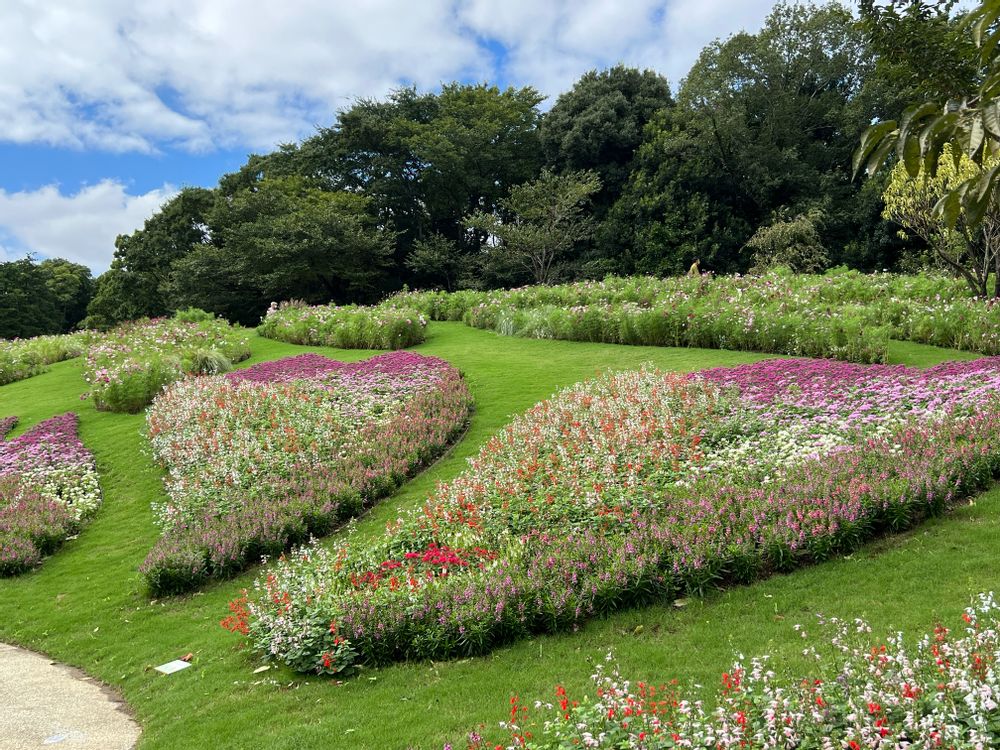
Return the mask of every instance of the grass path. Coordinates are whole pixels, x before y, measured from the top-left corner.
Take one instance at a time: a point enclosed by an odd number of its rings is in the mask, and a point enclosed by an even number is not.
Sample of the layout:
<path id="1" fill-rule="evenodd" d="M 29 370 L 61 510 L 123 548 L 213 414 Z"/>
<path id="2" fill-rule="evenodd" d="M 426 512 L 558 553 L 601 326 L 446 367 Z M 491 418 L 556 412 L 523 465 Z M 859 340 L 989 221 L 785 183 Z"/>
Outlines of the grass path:
<path id="1" fill-rule="evenodd" d="M 157 536 L 149 502 L 162 497 L 161 473 L 148 456 L 141 417 L 100 413 L 79 397 L 84 390 L 80 359 L 54 365 L 49 373 L 0 388 L 0 415 L 20 415 L 19 431 L 67 409 L 80 413 L 82 439 L 97 457 L 105 503 L 92 524 L 35 572 L 16 579 L 0 579 L 0 641 L 24 645 L 81 668 L 122 691 L 144 729 L 140 748 L 440 748 L 447 740 L 461 748 L 465 731 L 501 720 L 512 692 L 531 700 L 550 696 L 556 680 L 578 691 L 587 684 L 588 662 L 613 647 L 627 673 L 638 678 L 678 678 L 714 686 L 736 649 L 749 655 L 771 650 L 799 672 L 801 643 L 791 626 L 817 612 L 868 617 L 877 629 L 899 628 L 922 632 L 939 620 L 953 621 L 974 592 L 1000 587 L 1000 491 L 992 491 L 943 518 L 844 558 L 751 586 L 719 592 L 679 610 L 667 605 L 630 611 L 590 623 L 577 634 L 536 638 L 480 658 L 442 663 L 415 663 L 368 671 L 339 685 L 277 669 L 254 675 L 255 663 L 237 647 L 241 640 L 217 627 L 229 600 L 252 581 L 256 571 L 185 597 L 150 602 L 136 569 Z M 443 357 L 463 369 L 477 402 L 470 430 L 452 453 L 371 512 L 360 525 L 374 534 L 404 506 L 418 502 L 438 481 L 455 475 L 478 446 L 508 419 L 559 388 L 609 368 L 627 368 L 650 362 L 660 367 L 684 371 L 761 359 L 758 355 L 704 350 L 651 348 L 507 338 L 454 323 L 435 323 L 418 351 Z M 251 363 L 314 350 L 341 359 L 361 359 L 371 353 L 300 347 L 254 338 Z M 892 361 L 923 365 L 969 355 L 894 342 Z M 195 668 L 165 678 L 149 668 L 193 651 Z"/>

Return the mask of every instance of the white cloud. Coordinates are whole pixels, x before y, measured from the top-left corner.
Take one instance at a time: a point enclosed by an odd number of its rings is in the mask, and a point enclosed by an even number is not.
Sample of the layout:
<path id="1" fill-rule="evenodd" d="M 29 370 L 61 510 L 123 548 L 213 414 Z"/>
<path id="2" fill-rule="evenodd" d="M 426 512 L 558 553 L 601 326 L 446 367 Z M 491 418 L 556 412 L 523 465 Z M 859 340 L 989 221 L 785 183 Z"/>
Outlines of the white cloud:
<path id="1" fill-rule="evenodd" d="M 0 191 L 0 228 L 4 241 L 0 248 L 0 259 L 20 257 L 31 250 L 45 257 L 61 257 L 89 266 L 97 273 L 107 269 L 112 257 L 115 237 L 141 227 L 145 219 L 177 191 L 167 185 L 140 195 L 129 195 L 122 183 L 106 180 L 91 186 L 87 186 L 70 195 L 61 193 L 57 185 L 49 185 L 33 191 L 13 192 Z"/>
<path id="2" fill-rule="evenodd" d="M 586 70 L 620 62 L 655 67 L 677 83 L 706 41 L 760 23 L 773 0 L 546 0 L 361 0 L 351 3 L 322 0 L 212 0 L 159 0 L 155 3 L 132 0 L 47 0 L 7 0 L 0 10 L 0 139 L 16 143 L 42 143 L 116 151 L 153 151 L 176 146 L 196 151 L 235 146 L 261 149 L 307 134 L 314 125 L 331 121 L 334 110 L 358 96 L 381 96 L 404 81 L 428 89 L 450 79 L 505 79 L 517 84 L 531 84 L 554 97 Z M 509 52 L 497 63 L 483 40 L 499 41 Z"/>
<path id="3" fill-rule="evenodd" d="M 587 70 L 622 63 L 660 70 L 676 86 L 706 43 L 746 28 L 758 29 L 773 0 L 497 0 L 357 0 L 351 3 L 322 0 L 160 0 L 154 3 L 135 0 L 46 0 L 7 0 L 0 7 L 0 140 L 20 144 L 39 143 L 113 152 L 154 152 L 178 147 L 196 152 L 224 147 L 260 150 L 309 134 L 315 125 L 330 123 L 335 110 L 357 97 L 380 97 L 404 82 L 426 89 L 451 80 L 499 80 L 518 85 L 533 85 L 553 100 Z M 0 192 L 0 260 L 30 251 L 80 261 L 101 272 L 110 263 L 115 235 L 136 229 L 174 190 L 169 186 L 132 196 L 121 182 L 106 180 L 64 195 L 55 184 L 31 191 Z"/>

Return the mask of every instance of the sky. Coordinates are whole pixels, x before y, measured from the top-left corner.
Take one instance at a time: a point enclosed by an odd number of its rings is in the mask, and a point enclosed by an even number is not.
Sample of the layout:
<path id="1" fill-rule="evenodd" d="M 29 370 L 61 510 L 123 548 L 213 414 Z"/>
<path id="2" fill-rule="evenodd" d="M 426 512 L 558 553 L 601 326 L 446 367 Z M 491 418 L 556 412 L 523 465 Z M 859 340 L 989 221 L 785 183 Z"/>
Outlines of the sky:
<path id="1" fill-rule="evenodd" d="M 0 261 L 25 256 L 69 258 L 102 273 L 111 261 L 115 236 L 135 229 L 181 186 L 214 186 L 221 174 L 239 167 L 248 154 L 307 137 L 359 97 L 381 97 L 402 84 L 430 91 L 451 80 L 533 86 L 549 97 L 546 108 L 584 72 L 620 63 L 663 72 L 675 88 L 707 43 L 742 30 L 758 30 L 774 0 L 286 0 L 133 0 L 4 0 L 0 5 Z"/>

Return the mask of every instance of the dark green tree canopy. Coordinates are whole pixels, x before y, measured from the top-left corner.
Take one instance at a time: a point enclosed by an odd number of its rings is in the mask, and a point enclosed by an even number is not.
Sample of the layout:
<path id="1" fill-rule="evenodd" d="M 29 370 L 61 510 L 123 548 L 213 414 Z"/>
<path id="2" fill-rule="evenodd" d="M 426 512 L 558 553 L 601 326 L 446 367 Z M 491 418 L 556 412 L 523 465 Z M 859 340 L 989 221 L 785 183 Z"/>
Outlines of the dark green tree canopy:
<path id="1" fill-rule="evenodd" d="M 298 298 L 310 303 L 374 301 L 386 290 L 382 285 L 385 269 L 391 259 L 391 236 L 375 228 L 365 197 L 350 193 L 319 190 L 303 177 L 277 177 L 264 179 L 230 197 L 218 201 L 208 218 L 208 242 L 196 246 L 173 264 L 170 287 L 179 307 L 195 306 L 246 324 L 255 324 L 270 302 Z"/>
<path id="2" fill-rule="evenodd" d="M 49 285 L 50 275 L 29 256 L 20 260 L 0 263 L 0 338 L 26 338 L 40 335 L 60 333 L 63 317 L 59 299 Z"/>
<path id="3" fill-rule="evenodd" d="M 83 265 L 59 258 L 41 260 L 39 267 L 46 276 L 46 283 L 56 300 L 59 308 L 61 319 L 60 328 L 64 331 L 71 331 L 82 321 L 86 314 L 87 307 L 94 293 L 94 280 L 90 269 Z"/>
<path id="4" fill-rule="evenodd" d="M 872 67 L 864 39 L 849 10 L 835 2 L 820 6 L 777 4 L 758 34 L 741 33 L 709 45 L 682 84 L 675 106 L 660 113 L 648 127 L 629 185 L 601 234 L 617 242 L 622 272 L 680 273 L 698 258 L 704 268 L 720 272 L 746 269 L 740 249 L 781 205 L 798 214 L 818 206 L 830 216 L 823 229 L 825 246 L 842 248 L 858 234 L 857 215 L 858 186 L 852 184 L 848 164 L 857 136 L 873 117 L 863 92 Z"/>
<path id="5" fill-rule="evenodd" d="M 557 171 L 593 170 L 601 178 L 602 190 L 594 197 L 595 213 L 600 219 L 619 196 L 628 177 L 635 152 L 642 141 L 644 128 L 658 111 L 673 104 L 668 81 L 655 71 L 632 68 L 620 64 L 603 71 L 593 70 L 583 75 L 570 90 L 560 95 L 541 123 L 540 132 L 546 163 Z"/>

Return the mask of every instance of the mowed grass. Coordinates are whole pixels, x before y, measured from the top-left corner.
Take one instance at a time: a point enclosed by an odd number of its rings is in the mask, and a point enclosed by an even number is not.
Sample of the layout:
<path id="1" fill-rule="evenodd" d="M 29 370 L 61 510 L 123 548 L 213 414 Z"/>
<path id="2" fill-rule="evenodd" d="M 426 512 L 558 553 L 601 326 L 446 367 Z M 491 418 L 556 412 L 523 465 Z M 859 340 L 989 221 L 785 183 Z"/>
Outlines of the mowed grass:
<path id="1" fill-rule="evenodd" d="M 24 645 L 81 668 L 122 692 L 144 729 L 141 748 L 431 748 L 439 750 L 446 741 L 463 748 L 465 733 L 482 725 L 492 728 L 507 715 L 509 697 L 549 698 L 557 681 L 578 694 L 587 688 L 591 662 L 613 648 L 625 672 L 634 678 L 715 686 L 734 653 L 772 653 L 791 675 L 805 673 L 795 622 L 809 622 L 815 612 L 868 618 L 879 632 L 899 628 L 919 634 L 939 621 L 953 624 L 972 594 L 1000 584 L 1000 492 L 994 491 L 905 535 L 883 539 L 851 556 L 752 585 L 716 593 L 681 608 L 666 603 L 594 621 L 577 633 L 534 638 L 479 658 L 440 663 L 412 663 L 363 672 L 341 684 L 277 669 L 254 675 L 261 663 L 241 650 L 241 639 L 218 627 L 230 600 L 250 585 L 258 570 L 185 597 L 150 602 L 136 569 L 157 537 L 149 502 L 163 497 L 161 474 L 148 453 L 143 417 L 100 413 L 79 397 L 85 390 L 79 359 L 54 365 L 49 373 L 0 388 L 0 415 L 20 415 L 19 431 L 67 409 L 80 413 L 82 438 L 97 457 L 105 504 L 86 530 L 30 575 L 0 581 L 0 641 Z M 363 533 L 376 533 L 403 508 L 419 502 L 440 481 L 456 475 L 484 440 L 513 416 L 562 387 L 605 370 L 636 367 L 644 363 L 682 371 L 753 361 L 761 355 L 704 350 L 634 347 L 507 338 L 454 323 L 434 323 L 420 352 L 442 357 L 462 368 L 477 402 L 469 433 L 448 455 L 375 509 L 358 524 Z M 369 352 L 300 347 L 254 337 L 251 363 L 314 350 L 346 361 L 365 358 Z M 893 344 L 892 361 L 922 365 L 970 355 L 907 344 Z M 193 652 L 193 669 L 163 677 L 151 667 Z"/>

